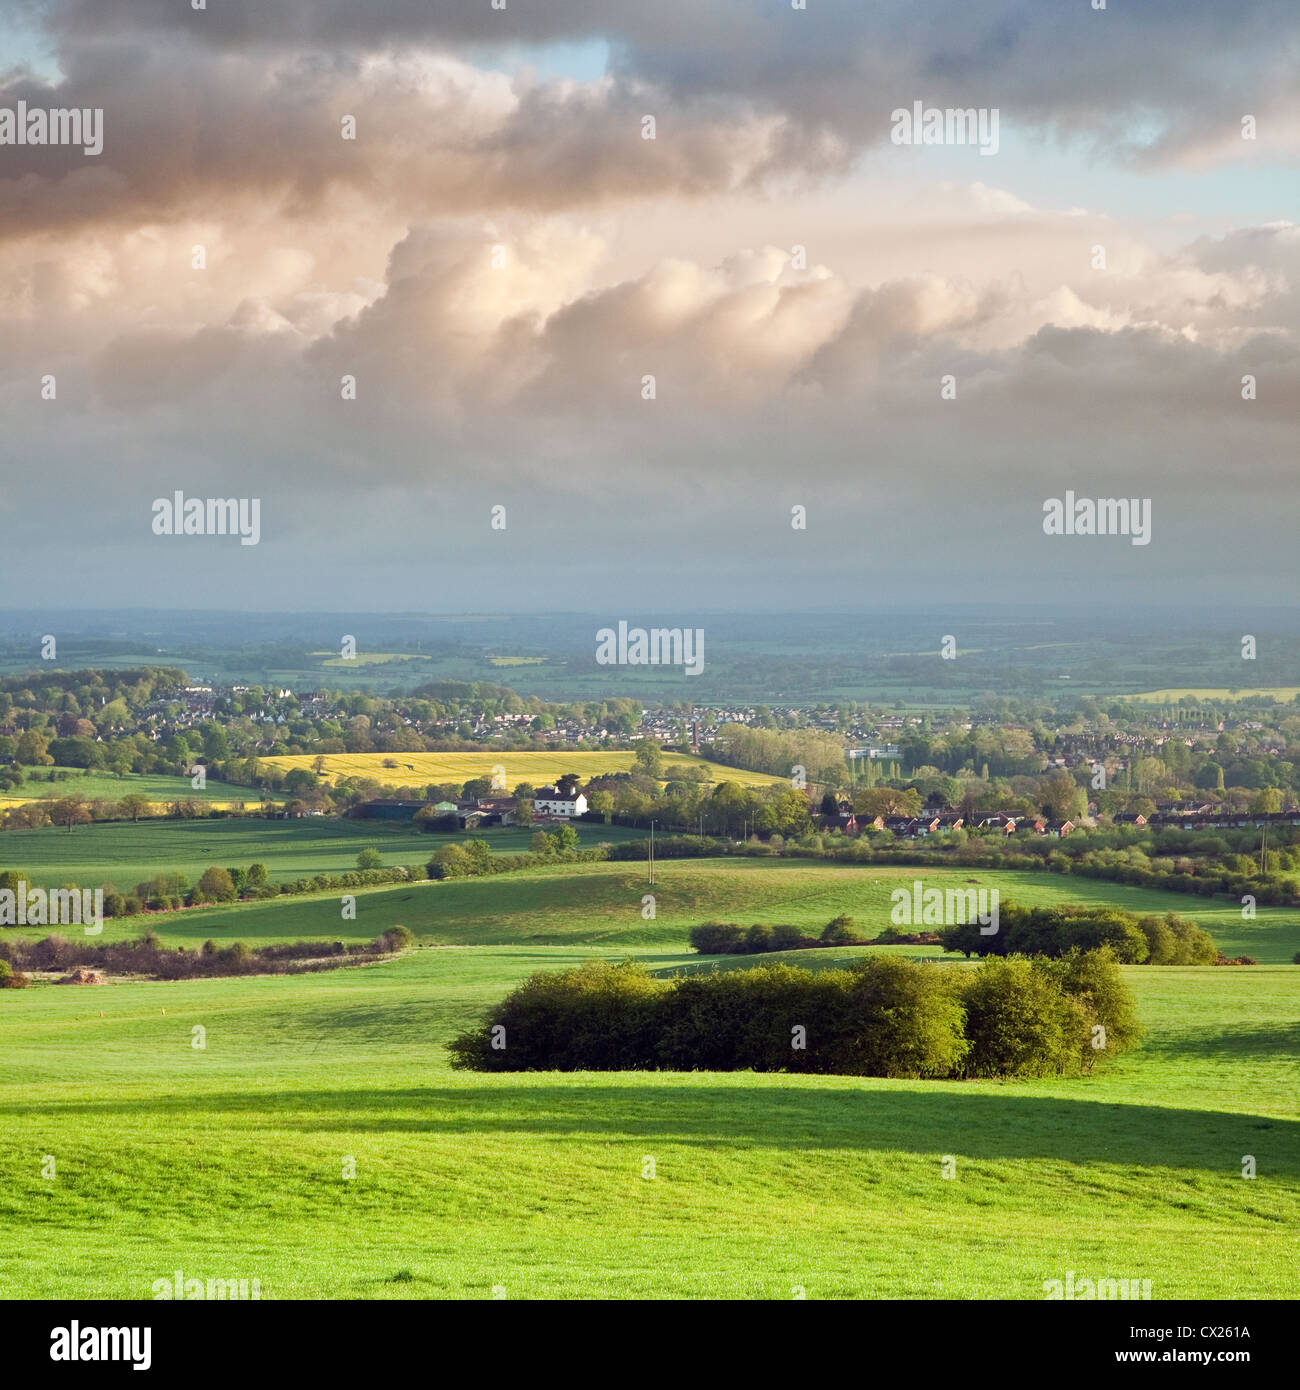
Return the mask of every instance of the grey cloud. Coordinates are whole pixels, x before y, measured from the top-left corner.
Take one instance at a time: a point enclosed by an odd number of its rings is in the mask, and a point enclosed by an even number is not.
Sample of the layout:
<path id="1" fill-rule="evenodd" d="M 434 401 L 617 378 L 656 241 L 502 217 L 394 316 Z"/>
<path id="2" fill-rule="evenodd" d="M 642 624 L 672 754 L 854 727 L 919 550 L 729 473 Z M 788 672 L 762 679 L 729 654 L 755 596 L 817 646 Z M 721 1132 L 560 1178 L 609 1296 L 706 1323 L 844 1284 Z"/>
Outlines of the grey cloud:
<path id="1" fill-rule="evenodd" d="M 199 15 L 169 0 L 54 0 L 48 22 L 63 44 L 73 46 L 95 36 L 176 35 L 223 52 L 308 47 L 365 51 L 395 43 L 459 47 L 606 40 L 617 72 L 660 86 L 676 100 L 722 94 L 786 114 L 808 133 L 826 132 L 857 147 L 885 139 L 889 110 L 919 98 L 938 105 L 998 105 L 1009 121 L 1088 139 L 1121 156 L 1169 158 L 1216 145 L 1244 113 L 1297 113 L 1293 58 L 1300 20 L 1292 0 L 1157 0 L 1095 12 L 1089 5 L 957 0 L 883 0 L 863 6 L 812 5 L 804 12 L 757 0 L 657 0 L 608 0 L 597 8 L 584 0 L 511 1 L 507 11 L 494 11 L 482 0 L 428 6 L 421 0 L 299 0 L 267 7 L 253 0 L 223 0 Z M 1152 126 L 1149 145 L 1131 147 L 1133 120 Z M 811 155 L 807 134 L 791 140 L 793 158 Z"/>

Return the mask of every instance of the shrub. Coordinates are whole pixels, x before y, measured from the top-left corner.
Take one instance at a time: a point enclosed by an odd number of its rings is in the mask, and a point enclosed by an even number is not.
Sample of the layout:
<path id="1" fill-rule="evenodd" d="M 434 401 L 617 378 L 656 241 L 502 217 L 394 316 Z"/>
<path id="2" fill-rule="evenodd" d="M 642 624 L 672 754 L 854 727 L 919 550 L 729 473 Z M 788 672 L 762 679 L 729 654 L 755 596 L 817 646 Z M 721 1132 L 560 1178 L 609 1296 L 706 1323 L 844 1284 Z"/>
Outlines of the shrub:
<path id="1" fill-rule="evenodd" d="M 1088 953 L 1075 948 L 1059 959 L 1049 963 L 1047 968 L 1064 993 L 1078 1001 L 1085 1009 L 1091 1021 L 1087 1037 L 1079 1056 L 1081 1070 L 1090 1071 L 1102 1053 L 1124 1050 L 1137 1041 L 1141 1032 L 1132 998 L 1124 983 L 1113 953 L 1108 947 Z M 1100 1025 L 1104 1032 L 1096 1034 L 1092 1025 Z"/>
<path id="2" fill-rule="evenodd" d="M 630 1069 L 645 1065 L 652 1048 L 651 1001 L 669 986 L 652 978 L 635 963 L 588 962 L 570 971 L 536 973 L 508 995 L 490 1014 L 484 1026 L 458 1037 L 450 1045 L 454 1066 L 487 1071 Z"/>
<path id="3" fill-rule="evenodd" d="M 194 896 L 196 902 L 232 902 L 236 896 L 236 888 L 231 875 L 227 869 L 215 866 L 211 866 L 200 876 Z"/>
<path id="4" fill-rule="evenodd" d="M 771 926 L 764 924 L 754 924 L 748 928 L 745 934 L 745 951 L 752 954 L 770 952 L 775 949 L 774 942 L 774 934 Z"/>
<path id="5" fill-rule="evenodd" d="M 29 987 L 30 979 L 26 974 L 15 971 L 9 961 L 0 959 L 0 989 L 16 989 Z"/>
<path id="6" fill-rule="evenodd" d="M 857 943 L 861 940 L 854 931 L 854 922 L 851 917 L 841 914 L 829 922 L 823 930 L 819 939 L 826 945 L 848 945 Z"/>
<path id="7" fill-rule="evenodd" d="M 379 850 L 371 847 L 367 847 L 359 852 L 356 858 L 357 869 L 365 870 L 380 869 L 383 865 L 382 856 Z"/>
<path id="8" fill-rule="evenodd" d="M 37 944 L 35 965 L 38 969 L 53 970 L 65 970 L 77 963 L 78 951 L 69 940 L 59 934 L 52 934 Z"/>
<path id="9" fill-rule="evenodd" d="M 952 972 L 894 957 L 876 956 L 853 962 L 848 968 L 851 1011 L 848 1030 L 832 1049 L 828 1070 L 849 1074 L 892 1077 L 941 1077 L 958 1071 L 971 1047 L 965 1035 L 965 1012 Z"/>
<path id="10" fill-rule="evenodd" d="M 1138 925 L 1146 936 L 1149 944 L 1148 963 L 1164 965 L 1201 965 L 1214 963 L 1218 953 L 1211 936 L 1195 923 L 1174 913 L 1168 913 L 1163 918 L 1151 916 L 1140 919 Z"/>
<path id="11" fill-rule="evenodd" d="M 690 946 L 700 953 L 708 955 L 737 953 L 743 948 L 744 936 L 743 929 L 737 925 L 721 923 L 706 923 L 691 929 L 689 936 Z"/>
<path id="12" fill-rule="evenodd" d="M 401 924 L 397 924 L 375 938 L 373 944 L 374 949 L 381 952 L 393 952 L 410 947 L 415 942 L 415 935 L 409 928 Z"/>
<path id="13" fill-rule="evenodd" d="M 873 957 L 843 969 L 811 971 L 782 964 L 694 973 L 658 981 L 635 963 L 590 962 L 574 970 L 534 974 L 491 1011 L 483 1025 L 456 1038 L 449 1047 L 455 1067 L 494 1071 L 659 1069 L 787 1071 L 895 1077 L 1028 1076 L 1089 1070 L 1096 1058 L 1091 1046 L 1093 1024 L 1106 1026 L 1107 1053 L 1118 1052 L 1137 1036 L 1136 1020 L 1112 953 L 1074 953 L 1062 960 L 992 958 L 970 973 L 897 958 Z"/>
<path id="14" fill-rule="evenodd" d="M 473 871 L 473 865 L 463 849 L 458 845 L 446 845 L 436 851 L 429 860 L 427 866 L 429 878 L 437 880 L 452 879 L 470 876 Z"/>
<path id="15" fill-rule="evenodd" d="M 1092 908 L 1074 904 L 1029 909 L 1007 901 L 1000 908 L 998 932 L 985 937 L 973 923 L 944 928 L 940 938 L 945 949 L 984 956 L 1030 955 L 1057 958 L 1074 949 L 1089 951 L 1108 947 L 1121 964 L 1213 964 L 1216 952 L 1212 939 L 1196 923 L 1172 913 L 1144 918 L 1113 908 Z"/>
<path id="16" fill-rule="evenodd" d="M 1038 964 L 1026 957 L 989 957 L 964 980 L 963 999 L 966 1009 L 966 1035 L 970 1046 L 963 1070 L 970 1077 L 1033 1077 L 1065 1072 L 1080 1056 L 1090 1037 L 1088 1018 L 1080 1002 L 1063 994 L 1055 980 Z"/>

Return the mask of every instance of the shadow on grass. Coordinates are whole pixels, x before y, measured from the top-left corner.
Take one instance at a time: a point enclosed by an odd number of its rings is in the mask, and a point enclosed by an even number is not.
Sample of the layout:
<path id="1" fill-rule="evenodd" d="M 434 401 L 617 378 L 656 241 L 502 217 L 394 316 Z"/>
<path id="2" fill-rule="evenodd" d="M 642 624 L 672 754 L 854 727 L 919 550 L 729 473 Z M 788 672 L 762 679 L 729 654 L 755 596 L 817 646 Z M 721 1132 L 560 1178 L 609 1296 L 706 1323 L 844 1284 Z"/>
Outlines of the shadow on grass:
<path id="1" fill-rule="evenodd" d="M 794 1152 L 828 1151 L 954 1153 L 973 1160 L 1019 1159 L 1215 1170 L 1229 1176 L 1239 1171 L 1243 1154 L 1254 1154 L 1264 1176 L 1300 1179 L 1300 1122 L 1249 1115 L 1030 1095 L 1012 1085 L 919 1084 L 915 1089 L 896 1089 L 889 1083 L 838 1081 L 831 1088 L 813 1078 L 737 1073 L 733 1085 L 719 1084 L 713 1074 L 623 1073 L 617 1083 L 600 1074 L 531 1073 L 470 1080 L 465 1086 L 236 1092 L 173 1094 L 151 1099 L 0 1102 L 0 1116 L 40 1115 L 44 1119 L 172 1115 L 179 1125 L 256 1118 L 297 1133 L 470 1135 L 565 1139 L 632 1138 L 706 1147 L 719 1145 Z"/>
<path id="2" fill-rule="evenodd" d="M 1211 1030 L 1198 1026 L 1144 1038 L 1140 1045 L 1144 1054 L 1182 1059 L 1239 1061 L 1245 1058 L 1260 1060 L 1272 1055 L 1300 1060 L 1300 1023 L 1258 1025 L 1235 1023 L 1231 1027 Z M 1300 1089 L 1300 1061 L 1297 1061 L 1297 1088 Z"/>

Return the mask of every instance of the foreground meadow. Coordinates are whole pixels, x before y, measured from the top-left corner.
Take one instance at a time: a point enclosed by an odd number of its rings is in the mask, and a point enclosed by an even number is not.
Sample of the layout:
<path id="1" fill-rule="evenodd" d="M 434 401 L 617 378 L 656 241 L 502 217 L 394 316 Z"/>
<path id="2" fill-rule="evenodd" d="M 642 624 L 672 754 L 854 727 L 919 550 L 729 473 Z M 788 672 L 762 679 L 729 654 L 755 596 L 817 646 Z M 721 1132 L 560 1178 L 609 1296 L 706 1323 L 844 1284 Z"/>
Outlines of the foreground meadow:
<path id="1" fill-rule="evenodd" d="M 0 1296 L 143 1298 L 179 1268 L 187 1277 L 259 1279 L 263 1297 L 691 1297 L 1041 1297 L 1047 1278 L 1151 1278 L 1155 1297 L 1292 1297 L 1300 1218 L 1300 968 L 1286 963 L 1300 943 L 1300 914 L 1271 908 L 1249 923 L 1229 904 L 1053 876 L 980 872 L 980 881 L 1021 902 L 1108 901 L 1135 911 L 1188 911 L 1232 954 L 1247 950 L 1265 963 L 1253 968 L 1126 968 L 1147 1034 L 1138 1047 L 1089 1079 L 1027 1082 L 912 1082 L 744 1073 L 469 1074 L 450 1070 L 444 1044 L 532 970 L 634 956 L 658 971 L 709 966 L 684 948 L 688 926 L 710 918 L 820 925 L 843 910 L 872 932 L 887 922 L 891 889 L 911 882 L 912 869 L 778 860 L 665 861 L 657 870 L 655 918 L 644 918 L 645 863 L 564 864 L 483 879 L 403 885 L 358 893 L 356 921 L 341 921 L 338 895 L 313 895 L 108 922 L 102 940 L 155 928 L 166 943 L 369 938 L 400 920 L 420 944 L 395 960 L 326 974 L 67 988 L 44 982 L 0 997 L 0 1217 Z M 283 842 L 284 859 L 350 852 L 322 828 Z M 862 952 L 862 947 L 793 956 L 816 966 Z"/>
<path id="2" fill-rule="evenodd" d="M 0 1067 L 8 1082 L 0 1102 L 0 1201 L 7 1237 L 0 1250 L 0 1293 L 7 1296 L 147 1298 L 155 1278 L 258 1278 L 264 1298 L 414 1297 L 632 1297 L 901 1297 L 1040 1298 L 1043 1280 L 1066 1275 L 1151 1278 L 1155 1297 L 1292 1297 L 1300 1207 L 1296 1056 L 1300 1014 L 1300 968 L 1129 970 L 1148 1037 L 1107 1072 L 1087 1080 L 1022 1083 L 929 1083 L 746 1074 L 469 1074 L 449 1071 L 442 1044 L 527 972 L 583 959 L 590 947 L 419 949 L 389 963 L 325 975 L 71 989 L 48 986 L 0 995 Z M 682 955 L 642 952 L 659 969 L 683 963 Z M 1258 1177 L 1242 1179 L 1243 1155 L 1254 1155 Z M 941 1177 L 944 1155 L 955 1158 L 956 1177 Z"/>

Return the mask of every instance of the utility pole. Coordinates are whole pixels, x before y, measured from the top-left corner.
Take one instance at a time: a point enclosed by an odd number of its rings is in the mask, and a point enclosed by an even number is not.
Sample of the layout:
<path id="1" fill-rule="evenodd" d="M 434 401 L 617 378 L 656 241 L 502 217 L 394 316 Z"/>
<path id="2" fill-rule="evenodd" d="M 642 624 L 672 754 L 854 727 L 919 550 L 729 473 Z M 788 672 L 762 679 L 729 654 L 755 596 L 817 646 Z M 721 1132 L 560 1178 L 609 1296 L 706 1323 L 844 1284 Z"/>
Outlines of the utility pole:
<path id="1" fill-rule="evenodd" d="M 650 886 L 654 886 L 654 832 L 656 821 L 652 819 L 650 823 L 649 858 L 649 882 Z"/>

